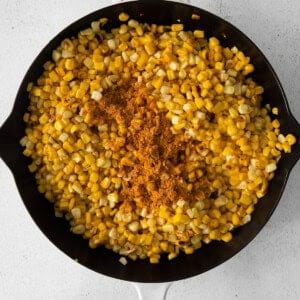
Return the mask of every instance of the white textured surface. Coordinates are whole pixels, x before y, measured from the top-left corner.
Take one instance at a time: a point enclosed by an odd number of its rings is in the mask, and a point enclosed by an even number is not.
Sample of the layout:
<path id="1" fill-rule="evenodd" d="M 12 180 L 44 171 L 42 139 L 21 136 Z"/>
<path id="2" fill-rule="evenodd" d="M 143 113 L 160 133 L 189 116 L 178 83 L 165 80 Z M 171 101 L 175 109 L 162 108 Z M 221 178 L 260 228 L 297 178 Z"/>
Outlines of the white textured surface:
<path id="1" fill-rule="evenodd" d="M 27 213 L 17 191 L 11 174 L 4 163 L 0 160 L 0 292 L 1 299 L 126 299 L 137 299 L 137 294 L 132 284 L 109 278 L 93 272 L 72 261 L 55 248 L 41 233 Z M 298 163 L 292 172 L 281 201 L 270 221 L 252 243 L 228 262 L 202 275 L 172 284 L 166 299 L 273 299 L 300 299 L 300 164 Z M 11 110 L 17 89 L 28 67 L 44 45 L 63 28 L 78 18 L 103 6 L 109 5 L 112 1 L 91 0 L 87 1 L 77 0 L 70 1 L 64 0 L 38 1 L 0 0 L 0 66 L 1 100 L 0 123 L 1 125 Z M 195 0 L 189 2 L 217 14 L 236 25 L 256 43 L 270 60 L 282 83 L 295 117 L 300 121 L 300 58 L 299 54 L 300 44 L 300 1 L 296 0 L 251 0 L 225 0 Z"/>

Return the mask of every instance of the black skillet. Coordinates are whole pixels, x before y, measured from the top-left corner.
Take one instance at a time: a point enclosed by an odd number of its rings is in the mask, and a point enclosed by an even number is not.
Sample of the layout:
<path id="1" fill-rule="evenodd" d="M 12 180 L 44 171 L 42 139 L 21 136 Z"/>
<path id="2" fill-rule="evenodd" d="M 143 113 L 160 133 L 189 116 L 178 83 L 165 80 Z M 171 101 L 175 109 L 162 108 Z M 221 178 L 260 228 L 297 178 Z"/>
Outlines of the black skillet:
<path id="1" fill-rule="evenodd" d="M 291 114 L 288 105 L 285 95 L 278 79 L 271 66 L 265 57 L 252 41 L 236 28 L 227 22 L 212 14 L 199 8 L 183 4 L 163 1 L 136 1 L 116 5 L 104 8 L 86 16 L 67 27 L 60 33 L 45 47 L 34 61 L 25 76 L 19 89 L 12 112 L 0 130 L 0 155 L 12 172 L 22 199 L 32 218 L 49 240 L 72 259 L 78 259 L 79 263 L 97 272 L 116 278 L 130 281 L 145 282 L 160 282 L 173 281 L 193 276 L 204 272 L 226 261 L 247 245 L 258 233 L 267 222 L 278 203 L 285 187 L 290 171 L 300 157 L 300 126 Z M 52 50 L 56 48 L 64 38 L 74 36 L 81 30 L 88 27 L 92 21 L 106 16 L 109 20 L 106 29 L 108 30 L 119 25 L 118 16 L 123 11 L 127 12 L 131 17 L 143 22 L 161 24 L 184 23 L 186 31 L 198 28 L 205 30 L 207 37 L 216 36 L 224 46 L 236 46 L 250 56 L 252 61 L 256 68 L 253 78 L 265 88 L 264 101 L 279 108 L 279 118 L 282 134 L 292 133 L 298 138 L 291 154 L 283 154 L 274 178 L 271 182 L 267 195 L 260 200 L 249 224 L 235 230 L 233 239 L 230 243 L 213 242 L 203 247 L 191 255 L 181 255 L 170 262 L 164 256 L 159 264 L 152 265 L 146 260 L 131 261 L 125 266 L 119 263 L 119 256 L 111 251 L 102 248 L 90 249 L 87 242 L 80 237 L 71 233 L 67 222 L 54 216 L 53 206 L 42 195 L 38 193 L 34 176 L 29 173 L 27 166 L 31 161 L 22 155 L 22 148 L 19 144 L 19 140 L 24 134 L 24 124 L 22 120 L 23 115 L 29 103 L 26 87 L 28 82 L 36 80 L 41 74 L 43 64 L 51 58 Z M 200 20 L 191 19 L 192 14 L 200 15 Z"/>

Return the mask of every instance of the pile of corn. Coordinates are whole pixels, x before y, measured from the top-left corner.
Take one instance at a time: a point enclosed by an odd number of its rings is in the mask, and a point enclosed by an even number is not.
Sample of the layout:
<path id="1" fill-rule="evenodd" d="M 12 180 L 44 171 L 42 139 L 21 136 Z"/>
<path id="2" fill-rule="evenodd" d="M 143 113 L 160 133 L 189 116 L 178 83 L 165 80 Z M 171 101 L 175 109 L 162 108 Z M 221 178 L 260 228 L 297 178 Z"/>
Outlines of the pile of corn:
<path id="1" fill-rule="evenodd" d="M 149 258 L 151 263 L 158 263 L 162 253 L 167 253 L 169 259 L 176 257 L 181 250 L 188 254 L 213 240 L 228 242 L 232 239 L 231 230 L 249 222 L 257 200 L 266 194 L 268 183 L 272 178 L 282 151 L 289 153 L 296 140 L 292 134 L 280 135 L 280 124 L 276 117 L 279 112 L 276 107 L 261 107 L 263 88 L 247 76 L 255 69 L 247 56 L 236 48 L 223 48 L 215 37 L 205 39 L 203 30 L 185 31 L 182 23 L 169 26 L 141 24 L 122 13 L 118 18 L 123 22 L 120 27 L 107 32 L 102 29 L 106 19 L 93 22 L 89 28 L 79 32 L 77 38 L 65 39 L 58 48 L 53 51 L 53 59 L 44 64 L 44 72 L 35 84 L 29 83 L 30 105 L 23 119 L 27 123 L 26 134 L 20 141 L 25 148 L 23 154 L 32 158 L 29 170 L 35 173 L 39 191 L 54 205 L 56 216 L 69 220 L 72 232 L 83 236 L 92 248 L 102 245 L 134 260 L 138 258 Z M 126 129 L 115 122 L 98 126 L 97 131 L 91 128 L 88 117 L 84 112 L 86 103 L 92 100 L 99 101 L 107 89 L 124 83 L 129 79 L 144 83 L 155 98 L 157 107 L 169 119 L 173 134 L 180 134 L 194 140 L 196 146 L 185 150 L 187 181 L 187 191 L 204 176 L 208 181 L 212 197 L 207 197 L 200 189 L 195 201 L 189 202 L 184 199 L 175 199 L 172 207 L 161 206 L 157 211 L 150 211 L 146 207 L 125 211 L 120 210 L 119 192 L 124 181 L 129 181 L 117 172 L 120 159 L 131 153 L 124 143 Z M 270 111 L 275 115 L 275 119 L 271 120 Z M 119 147 L 112 148 L 111 145 L 120 143 Z M 123 257 L 121 262 L 126 263 Z"/>

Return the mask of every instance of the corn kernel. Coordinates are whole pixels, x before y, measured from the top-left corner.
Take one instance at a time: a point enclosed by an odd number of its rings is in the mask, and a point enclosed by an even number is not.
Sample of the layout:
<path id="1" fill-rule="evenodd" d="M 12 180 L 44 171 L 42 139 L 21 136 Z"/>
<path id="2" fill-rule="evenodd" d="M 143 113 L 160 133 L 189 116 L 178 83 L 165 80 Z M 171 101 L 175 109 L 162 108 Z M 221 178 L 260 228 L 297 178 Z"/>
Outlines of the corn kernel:
<path id="1" fill-rule="evenodd" d="M 232 240 L 232 234 L 229 232 L 228 232 L 221 237 L 221 238 L 224 242 L 228 242 Z"/>
<path id="2" fill-rule="evenodd" d="M 119 14 L 119 20 L 122 22 L 124 22 L 128 20 L 129 19 L 129 15 L 124 12 L 123 12 Z"/>
<path id="3" fill-rule="evenodd" d="M 171 26 L 171 30 L 175 32 L 182 31 L 184 29 L 184 25 L 182 24 L 172 24 Z"/>

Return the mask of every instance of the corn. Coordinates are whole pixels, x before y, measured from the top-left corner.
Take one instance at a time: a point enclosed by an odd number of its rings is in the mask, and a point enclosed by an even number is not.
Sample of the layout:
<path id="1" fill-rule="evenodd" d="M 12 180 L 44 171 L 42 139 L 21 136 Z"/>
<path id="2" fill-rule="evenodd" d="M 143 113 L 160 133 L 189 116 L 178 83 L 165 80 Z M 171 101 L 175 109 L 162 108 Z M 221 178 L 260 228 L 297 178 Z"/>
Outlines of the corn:
<path id="1" fill-rule="evenodd" d="M 278 115 L 278 108 L 277 107 L 273 107 L 272 109 L 272 113 L 275 115 Z"/>
<path id="2" fill-rule="evenodd" d="M 198 38 L 204 38 L 204 31 L 202 30 L 196 30 L 193 32 L 195 37 Z"/>
<path id="3" fill-rule="evenodd" d="M 101 183 L 100 184 L 103 189 L 105 189 L 109 188 L 111 182 L 110 178 L 106 177 L 101 181 Z"/>
<path id="4" fill-rule="evenodd" d="M 229 232 L 228 232 L 221 237 L 222 241 L 227 242 L 231 241 L 232 237 L 232 234 Z"/>
<path id="5" fill-rule="evenodd" d="M 250 221 L 256 202 L 267 193 L 268 182 L 274 175 L 281 152 L 289 153 L 297 140 L 293 134 L 282 135 L 279 119 L 270 118 L 269 114 L 278 115 L 278 108 L 267 105 L 260 109 L 261 95 L 264 89 L 247 76 L 255 70 L 248 57 L 236 47 L 224 48 L 215 36 L 205 40 L 205 32 L 199 29 L 185 33 L 183 24 L 173 24 L 169 26 L 138 23 L 122 11 L 118 18 L 123 24 L 107 33 L 102 27 L 109 20 L 105 18 L 92 22 L 91 27 L 81 31 L 76 38 L 63 40 L 59 48 L 52 51 L 52 60 L 44 63 L 44 72 L 36 83 L 29 83 L 27 87 L 30 99 L 30 106 L 23 119 L 26 124 L 26 136 L 20 140 L 24 155 L 33 158 L 28 170 L 36 175 L 39 190 L 55 207 L 55 215 L 69 219 L 72 233 L 84 235 L 93 249 L 102 244 L 125 257 L 119 261 L 125 265 L 127 256 L 133 260 L 148 258 L 151 263 L 158 263 L 162 253 L 166 252 L 169 260 L 177 257 L 180 251 L 190 255 L 203 244 L 215 240 L 229 242 L 232 238 L 231 230 Z M 146 207 L 144 198 L 160 189 L 159 178 L 151 178 L 143 186 L 136 188 L 131 172 L 141 159 L 141 153 L 125 137 L 135 127 L 142 132 L 146 116 L 152 111 L 155 115 L 153 129 L 159 127 L 155 120 L 156 115 L 166 116 L 171 131 L 185 146 L 185 141 L 191 141 L 185 149 L 174 149 L 165 166 L 170 172 L 162 175 L 165 183 L 169 183 L 170 175 L 182 178 L 187 193 L 195 194 L 195 199 L 176 199 L 172 205 L 162 205 L 156 208 Z M 132 99 L 136 110 L 128 125 L 120 116 L 108 111 L 109 119 L 98 125 L 97 118 L 102 116 L 101 105 L 109 99 L 111 89 L 117 89 L 127 81 L 144 86 L 149 95 L 136 96 Z M 130 186 L 137 190 L 137 194 L 126 202 L 123 190 Z M 99 111 L 91 110 L 93 105 L 99 107 Z"/>
<path id="6" fill-rule="evenodd" d="M 232 215 L 232 223 L 233 225 L 238 226 L 240 224 L 240 220 L 238 215 L 236 213 Z"/>
<path id="7" fill-rule="evenodd" d="M 119 19 L 121 22 L 125 22 L 129 19 L 129 15 L 123 12 L 119 14 Z"/>
<path id="8" fill-rule="evenodd" d="M 172 24 L 171 26 L 171 30 L 175 32 L 182 31 L 184 29 L 184 25 L 182 24 Z"/>
<path id="9" fill-rule="evenodd" d="M 287 136 L 285 138 L 287 142 L 290 146 L 294 145 L 296 143 L 296 139 L 294 135 L 290 134 L 287 134 Z"/>
<path id="10" fill-rule="evenodd" d="M 73 70 L 74 70 L 75 66 L 75 62 L 74 59 L 66 59 L 65 64 L 65 68 L 70 71 Z"/>

